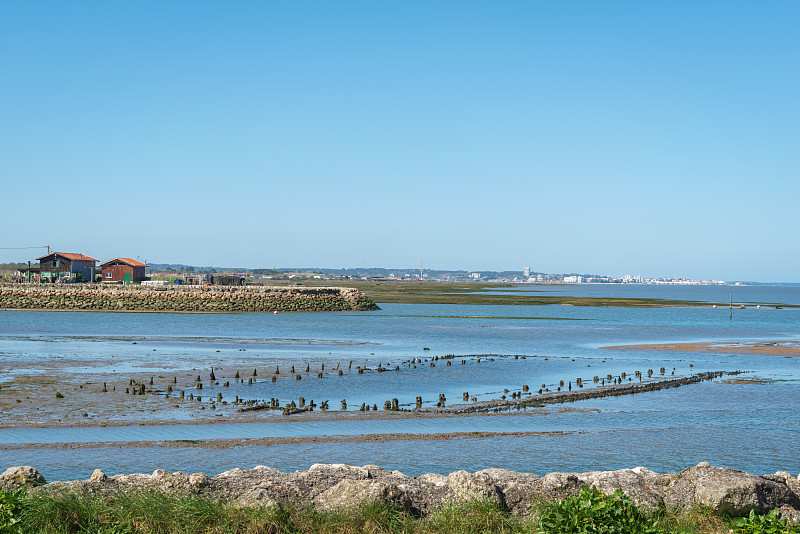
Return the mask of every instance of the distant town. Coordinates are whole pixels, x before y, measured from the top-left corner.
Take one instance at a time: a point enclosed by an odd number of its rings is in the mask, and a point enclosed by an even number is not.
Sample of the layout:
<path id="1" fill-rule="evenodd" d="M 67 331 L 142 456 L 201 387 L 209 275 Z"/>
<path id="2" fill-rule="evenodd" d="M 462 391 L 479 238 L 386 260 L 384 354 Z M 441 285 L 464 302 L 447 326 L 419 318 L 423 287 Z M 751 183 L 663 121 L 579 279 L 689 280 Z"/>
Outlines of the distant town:
<path id="1" fill-rule="evenodd" d="M 593 274 L 564 273 L 560 274 L 536 272 L 527 266 L 518 271 L 493 271 L 437 270 L 420 268 L 344 268 L 340 269 L 322 268 L 245 268 L 205 267 L 180 264 L 148 263 L 144 260 L 127 257 L 116 257 L 102 262 L 82 252 L 49 252 L 45 255 L 21 262 L 0 264 L 0 281 L 15 283 L 79 283 L 88 282 L 128 284 L 244 285 L 251 284 L 267 284 L 272 280 L 349 280 L 471 282 L 522 284 L 639 284 L 666 285 L 708 285 L 741 284 L 745 282 L 726 282 L 722 280 L 699 280 L 680 277 L 655 278 L 632 275 L 617 277 Z"/>

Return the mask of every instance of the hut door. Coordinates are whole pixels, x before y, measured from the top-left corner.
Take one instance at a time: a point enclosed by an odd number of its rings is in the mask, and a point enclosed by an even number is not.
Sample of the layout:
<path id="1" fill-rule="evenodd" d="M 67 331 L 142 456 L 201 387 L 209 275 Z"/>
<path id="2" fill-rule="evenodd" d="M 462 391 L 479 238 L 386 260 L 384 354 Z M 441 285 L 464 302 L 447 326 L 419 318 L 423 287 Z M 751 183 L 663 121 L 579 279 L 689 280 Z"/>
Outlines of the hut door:
<path id="1" fill-rule="evenodd" d="M 129 273 L 124 273 L 124 283 L 126 283 L 126 284 L 131 282 L 131 274 Z"/>

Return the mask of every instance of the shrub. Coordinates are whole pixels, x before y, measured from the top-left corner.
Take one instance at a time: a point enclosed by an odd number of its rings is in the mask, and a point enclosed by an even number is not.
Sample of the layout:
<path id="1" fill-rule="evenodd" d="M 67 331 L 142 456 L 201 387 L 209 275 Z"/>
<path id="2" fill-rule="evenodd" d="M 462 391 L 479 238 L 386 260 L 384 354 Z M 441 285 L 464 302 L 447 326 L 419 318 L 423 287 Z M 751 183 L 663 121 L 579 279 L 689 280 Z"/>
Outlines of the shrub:
<path id="1" fill-rule="evenodd" d="M 646 515 L 627 497 L 619 489 L 613 495 L 606 495 L 593 487 L 583 486 L 578 494 L 556 502 L 543 504 L 536 523 L 538 530 L 545 533 L 587 534 L 592 533 L 615 534 L 653 534 L 663 532 L 659 527 L 657 518 Z"/>

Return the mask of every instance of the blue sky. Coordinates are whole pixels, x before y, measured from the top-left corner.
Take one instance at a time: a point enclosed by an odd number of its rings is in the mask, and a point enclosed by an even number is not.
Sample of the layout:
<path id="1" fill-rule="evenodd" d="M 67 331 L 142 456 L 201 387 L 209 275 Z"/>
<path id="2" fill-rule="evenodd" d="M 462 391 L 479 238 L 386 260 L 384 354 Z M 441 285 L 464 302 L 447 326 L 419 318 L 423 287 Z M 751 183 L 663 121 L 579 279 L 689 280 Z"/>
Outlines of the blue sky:
<path id="1" fill-rule="evenodd" d="M 343 2 L 7 2 L 0 4 L 0 168 L 4 248 L 51 244 L 57 250 L 83 252 L 100 259 L 126 255 L 158 262 L 255 267 L 315 266 L 334 267 L 376 266 L 482 270 L 531 268 L 539 271 L 781 281 L 797 281 L 800 136 L 800 2 Z M 0 261 L 27 259 L 29 251 L 0 250 Z"/>

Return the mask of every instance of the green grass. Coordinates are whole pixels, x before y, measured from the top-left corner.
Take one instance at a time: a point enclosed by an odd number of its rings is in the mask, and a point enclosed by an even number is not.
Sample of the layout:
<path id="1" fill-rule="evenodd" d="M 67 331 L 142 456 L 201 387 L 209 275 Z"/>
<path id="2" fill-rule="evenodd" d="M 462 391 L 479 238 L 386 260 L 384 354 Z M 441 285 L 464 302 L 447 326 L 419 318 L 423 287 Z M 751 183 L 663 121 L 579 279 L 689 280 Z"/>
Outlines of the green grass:
<path id="1" fill-rule="evenodd" d="M 241 506 L 200 496 L 157 491 L 137 490 L 106 492 L 71 491 L 30 494 L 0 491 L 0 533 L 26 534 L 31 533 L 193 533 L 209 534 L 238 533 L 357 533 L 509 533 L 531 534 L 570 533 L 645 534 L 651 533 L 722 534 L 730 531 L 755 534 L 797 534 L 800 529 L 788 526 L 774 514 L 733 520 L 719 517 L 706 509 L 699 508 L 689 512 L 662 510 L 652 513 L 643 512 L 621 493 L 605 495 L 594 489 L 583 488 L 579 494 L 562 500 L 536 503 L 526 517 L 515 516 L 494 502 L 478 501 L 460 505 L 446 505 L 421 518 L 388 504 L 374 503 L 347 510 L 326 512 L 287 505 L 271 507 Z"/>
<path id="2" fill-rule="evenodd" d="M 417 318 L 429 318 L 476 319 L 495 320 L 499 319 L 508 320 L 542 320 L 565 321 L 585 321 L 590 319 L 554 317 L 526 316 L 490 316 L 446 315 L 393 315 L 384 314 L 375 317 Z"/>
<path id="3" fill-rule="evenodd" d="M 514 287 L 507 284 L 475 284 L 465 283 L 402 281 L 384 281 L 380 282 L 359 280 L 303 280 L 301 286 L 321 286 L 352 287 L 360 290 L 369 298 L 378 303 L 449 304 L 478 305 L 561 305 L 607 307 L 711 306 L 711 303 L 702 302 L 645 298 L 577 297 L 571 296 L 516 294 L 512 292 L 501 294 L 486 294 L 502 288 Z M 549 292 L 550 288 L 539 286 L 530 286 L 526 284 L 524 289 L 528 292 Z M 292 285 L 288 282 L 270 281 L 270 285 Z"/>

